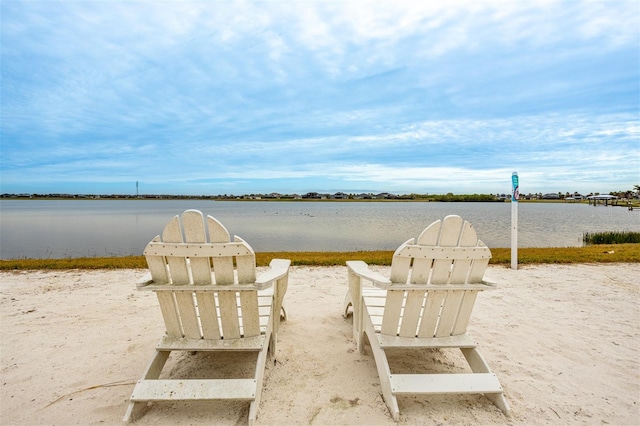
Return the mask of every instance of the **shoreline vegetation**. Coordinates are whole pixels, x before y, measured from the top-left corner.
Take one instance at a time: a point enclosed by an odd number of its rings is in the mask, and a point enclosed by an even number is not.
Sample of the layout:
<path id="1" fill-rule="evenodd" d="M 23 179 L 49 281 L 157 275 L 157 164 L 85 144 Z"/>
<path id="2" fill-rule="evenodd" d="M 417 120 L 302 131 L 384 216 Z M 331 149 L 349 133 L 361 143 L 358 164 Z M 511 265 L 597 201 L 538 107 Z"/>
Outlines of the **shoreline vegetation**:
<path id="1" fill-rule="evenodd" d="M 33 201 L 62 200 L 66 201 L 85 200 L 96 200 L 131 201 L 135 200 L 150 201 L 175 200 L 207 200 L 217 202 L 285 202 L 308 203 L 439 203 L 511 203 L 510 195 L 500 194 L 449 194 L 439 195 L 417 194 L 410 194 L 398 196 L 391 194 L 387 196 L 369 194 L 363 198 L 362 194 L 356 196 L 351 195 L 338 198 L 329 195 L 318 197 L 299 196 L 295 197 L 286 195 L 269 196 L 249 195 L 238 196 L 216 195 L 209 196 L 159 195 L 141 195 L 137 196 L 123 195 L 84 195 L 50 194 L 46 195 L 34 194 L 0 194 L 0 200 L 26 200 Z M 623 198 L 590 200 L 586 198 L 577 199 L 562 195 L 552 198 L 544 198 L 539 194 L 530 194 L 522 197 L 517 201 L 522 204 L 531 203 L 549 203 L 580 204 L 598 206 L 624 207 L 631 212 L 640 211 L 640 198 Z"/>
<path id="2" fill-rule="evenodd" d="M 268 194 L 218 195 L 192 195 L 146 194 L 133 195 L 123 194 L 12 194 L 8 193 L 0 194 L 0 199 L 9 200 L 200 200 L 223 201 L 274 202 L 511 202 L 511 194 L 419 194 L 415 193 L 398 195 L 390 193 L 362 193 L 358 194 L 339 192 L 333 194 L 310 192 L 302 195 L 273 193 Z M 615 198 L 607 199 L 590 200 L 586 197 L 593 195 L 601 195 L 597 193 L 591 193 L 586 196 L 575 193 L 552 193 L 548 194 L 536 193 L 520 194 L 518 202 L 570 203 L 617 206 L 626 207 L 632 209 L 640 207 L 640 197 L 635 191 L 619 191 L 611 194 Z"/>
<path id="3" fill-rule="evenodd" d="M 518 248 L 518 265 L 541 264 L 613 263 L 640 263 L 640 244 L 626 243 L 624 244 L 600 244 L 578 247 L 538 248 Z M 145 269 L 147 265 L 144 256 L 128 256 L 124 257 L 98 257 L 76 258 L 46 259 L 22 259 L 0 260 L 0 271 L 53 270 L 77 269 L 81 270 L 102 269 Z M 337 266 L 344 265 L 347 260 L 362 260 L 373 265 L 389 266 L 394 251 L 358 251 L 356 252 L 256 252 L 256 261 L 258 266 L 267 266 L 271 259 L 278 258 L 290 259 L 293 266 Z M 511 248 L 491 248 L 492 258 L 489 264 L 509 266 L 511 261 Z"/>
<path id="4" fill-rule="evenodd" d="M 611 231 L 609 232 L 587 232 L 583 234 L 583 241 L 586 245 L 590 245 L 597 244 L 595 245 L 610 244 L 635 243 L 640 243 L 640 232 L 624 231 Z"/>

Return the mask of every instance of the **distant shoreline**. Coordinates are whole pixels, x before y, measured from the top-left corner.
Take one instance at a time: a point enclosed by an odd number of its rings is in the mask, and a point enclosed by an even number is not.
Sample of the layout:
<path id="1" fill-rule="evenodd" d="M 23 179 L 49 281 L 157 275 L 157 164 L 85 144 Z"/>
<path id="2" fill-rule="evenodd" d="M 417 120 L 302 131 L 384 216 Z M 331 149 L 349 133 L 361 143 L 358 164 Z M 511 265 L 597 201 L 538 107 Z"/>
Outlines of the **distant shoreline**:
<path id="1" fill-rule="evenodd" d="M 326 198 L 322 199 L 298 198 L 227 198 L 207 197 L 169 196 L 147 197 L 112 197 L 107 196 L 103 197 L 8 197 L 0 198 L 0 200 L 31 200 L 35 201 L 42 200 L 89 201 L 107 201 L 111 200 L 134 201 L 152 201 L 183 200 L 222 201 L 231 202 L 235 201 L 242 202 L 426 202 L 487 202 L 491 203 L 496 202 L 508 202 L 508 200 L 456 200 L 416 199 L 403 198 L 385 199 L 332 199 Z M 564 202 L 564 200 L 526 200 L 526 201 L 555 202 Z M 525 199 L 520 201 L 525 203 Z"/>
<path id="2" fill-rule="evenodd" d="M 132 196 L 92 196 L 60 197 L 52 196 L 34 197 L 21 196 L 1 197 L 0 200 L 31 201 L 54 201 L 58 200 L 67 201 L 156 201 L 179 200 L 186 201 L 190 200 L 222 202 L 285 202 L 308 203 L 510 203 L 510 199 L 474 199 L 472 195 L 461 195 L 451 197 L 450 199 L 436 198 L 446 196 L 432 196 L 435 198 L 385 198 L 345 199 L 323 198 L 319 199 L 313 198 L 237 198 L 210 196 L 142 196 L 138 197 Z M 598 202 L 598 205 L 606 206 L 631 208 L 640 212 L 640 199 L 629 200 L 620 199 L 607 202 L 609 203 Z M 589 200 L 541 199 L 519 199 L 518 203 L 545 203 L 580 204 L 589 205 Z"/>

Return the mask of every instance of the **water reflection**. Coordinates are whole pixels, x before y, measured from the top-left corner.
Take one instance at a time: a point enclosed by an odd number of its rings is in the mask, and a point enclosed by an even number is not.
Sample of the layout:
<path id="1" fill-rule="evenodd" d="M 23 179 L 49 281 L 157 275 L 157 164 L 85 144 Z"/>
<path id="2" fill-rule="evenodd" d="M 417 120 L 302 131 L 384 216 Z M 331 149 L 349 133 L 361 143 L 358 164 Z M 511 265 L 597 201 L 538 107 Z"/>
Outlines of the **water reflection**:
<path id="1" fill-rule="evenodd" d="M 258 251 L 327 251 L 392 250 L 410 237 L 416 237 L 429 223 L 448 214 L 457 214 L 473 223 L 481 239 L 490 247 L 510 247 L 510 203 L 388 203 L 288 202 L 220 202 L 196 200 L 5 200 L 0 203 L 0 258 L 47 258 L 139 255 L 148 241 L 160 232 L 170 218 L 188 208 L 198 209 L 219 219 L 231 232 L 245 239 Z M 519 247 L 581 246 L 583 232 L 606 231 L 640 231 L 640 213 L 622 208 L 558 203 L 519 203 Z"/>

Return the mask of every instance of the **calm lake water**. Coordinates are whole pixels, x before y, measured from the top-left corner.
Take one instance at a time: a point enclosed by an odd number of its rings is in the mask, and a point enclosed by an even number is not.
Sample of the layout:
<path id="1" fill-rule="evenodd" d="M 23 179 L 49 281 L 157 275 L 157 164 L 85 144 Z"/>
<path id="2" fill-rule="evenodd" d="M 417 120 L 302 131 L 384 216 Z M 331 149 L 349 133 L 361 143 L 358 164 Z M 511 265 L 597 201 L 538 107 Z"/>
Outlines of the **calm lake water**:
<path id="1" fill-rule="evenodd" d="M 30 258 L 54 258 L 141 255 L 146 244 L 161 231 L 171 217 L 187 209 L 197 209 L 220 220 L 230 232 L 243 238 L 257 251 L 328 251 L 393 250 L 404 241 L 419 234 L 430 223 L 449 214 L 458 214 L 473 224 L 482 240 L 490 247 L 510 247 L 511 203 L 335 202 L 246 202 L 195 200 L 2 200 L 0 204 L 0 259 Z M 624 208 L 565 203 L 520 203 L 518 207 L 518 247 L 554 247 L 581 246 L 584 231 L 640 231 L 640 212 Z"/>

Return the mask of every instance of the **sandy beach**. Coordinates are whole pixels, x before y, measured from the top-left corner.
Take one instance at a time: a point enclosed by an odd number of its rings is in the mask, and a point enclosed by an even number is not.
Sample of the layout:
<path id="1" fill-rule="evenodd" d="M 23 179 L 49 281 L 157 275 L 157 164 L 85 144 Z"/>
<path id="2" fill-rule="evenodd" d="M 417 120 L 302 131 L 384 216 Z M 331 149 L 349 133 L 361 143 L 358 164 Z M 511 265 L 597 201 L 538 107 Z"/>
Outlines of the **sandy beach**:
<path id="1" fill-rule="evenodd" d="M 525 266 L 515 271 L 501 266 L 490 266 L 485 276 L 499 284 L 499 289 L 479 295 L 469 332 L 480 344 L 480 349 L 501 382 L 513 413 L 508 419 L 482 395 L 409 396 L 400 398 L 400 424 L 485 424 L 499 425 L 590 424 L 635 425 L 640 421 L 640 272 L 639 264 Z M 1 354 L 2 392 L 0 402 L 0 425 L 120 425 L 134 384 L 150 359 L 156 344 L 164 331 L 160 312 L 154 294 L 135 290 L 135 284 L 145 276 L 146 270 L 76 271 L 0 272 Z M 292 267 L 285 302 L 289 318 L 280 327 L 278 354 L 268 362 L 257 425 L 394 425 L 383 401 L 375 364 L 369 348 L 364 356 L 357 352 L 351 333 L 351 319 L 340 316 L 346 285 L 346 267 Z M 249 403 L 216 401 L 210 402 L 155 404 L 136 425 L 245 425 Z M 178 354 L 170 359 L 167 375 L 215 373 L 214 362 L 230 364 L 212 354 Z M 419 361 L 447 371 L 463 371 L 465 365 L 456 351 L 424 351 Z M 400 352 L 391 362 L 406 365 L 415 357 Z M 387 267 L 376 268 L 385 274 Z"/>

